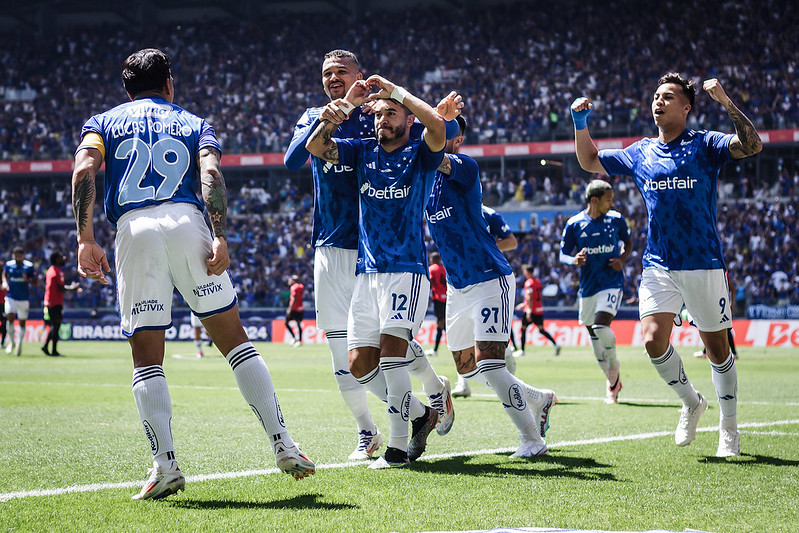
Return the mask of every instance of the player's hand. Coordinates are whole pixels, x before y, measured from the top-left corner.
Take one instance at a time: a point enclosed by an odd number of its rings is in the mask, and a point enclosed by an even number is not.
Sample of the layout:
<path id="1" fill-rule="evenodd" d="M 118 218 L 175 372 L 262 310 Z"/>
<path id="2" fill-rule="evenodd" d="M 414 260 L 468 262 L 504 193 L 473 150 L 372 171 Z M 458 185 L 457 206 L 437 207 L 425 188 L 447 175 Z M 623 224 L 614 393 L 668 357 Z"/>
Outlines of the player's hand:
<path id="1" fill-rule="evenodd" d="M 371 75 L 364 83 L 370 88 L 377 88 L 378 92 L 369 95 L 368 99 L 372 101 L 379 99 L 389 99 L 396 85 L 392 82 L 378 75 Z"/>
<path id="2" fill-rule="evenodd" d="M 579 266 L 580 267 L 585 265 L 587 260 L 587 249 L 583 247 L 575 256 L 575 260 L 574 262 L 575 266 Z"/>
<path id="3" fill-rule="evenodd" d="M 611 268 L 616 271 L 621 271 L 624 265 L 624 261 L 619 257 L 615 257 L 608 260 L 608 263 Z"/>
<path id="4" fill-rule="evenodd" d="M 78 261 L 77 270 L 80 275 L 99 282 L 105 285 L 109 284 L 109 280 L 105 277 L 104 272 L 110 272 L 110 267 L 105 252 L 96 242 L 79 242 L 77 259 Z"/>
<path id="5" fill-rule="evenodd" d="M 320 120 L 329 122 L 336 125 L 339 125 L 346 120 L 348 115 L 337 105 L 345 101 L 342 99 L 338 99 L 329 103 L 324 107 L 320 116 Z"/>
<path id="6" fill-rule="evenodd" d="M 218 237 L 215 237 L 212 246 L 212 255 L 206 262 L 208 275 L 221 275 L 230 265 L 229 253 L 226 239 Z"/>
<path id="7" fill-rule="evenodd" d="M 593 108 L 593 105 L 587 97 L 577 97 L 572 104 L 570 109 L 573 121 L 576 129 L 584 129 L 587 125 L 587 119 Z"/>
<path id="8" fill-rule="evenodd" d="M 726 106 L 729 102 L 729 99 L 726 94 L 723 88 L 719 82 L 717 78 L 712 78 L 707 80 L 703 84 L 703 89 L 716 101 Z"/>
<path id="9" fill-rule="evenodd" d="M 461 110 L 464 106 L 461 95 L 459 95 L 456 91 L 452 91 L 437 104 L 436 109 L 438 113 L 446 121 L 454 120 L 461 112 Z"/>
<path id="10" fill-rule="evenodd" d="M 371 89 L 369 84 L 363 80 L 356 80 L 352 85 L 345 96 L 345 100 L 356 106 L 360 106 L 371 99 L 370 96 Z"/>

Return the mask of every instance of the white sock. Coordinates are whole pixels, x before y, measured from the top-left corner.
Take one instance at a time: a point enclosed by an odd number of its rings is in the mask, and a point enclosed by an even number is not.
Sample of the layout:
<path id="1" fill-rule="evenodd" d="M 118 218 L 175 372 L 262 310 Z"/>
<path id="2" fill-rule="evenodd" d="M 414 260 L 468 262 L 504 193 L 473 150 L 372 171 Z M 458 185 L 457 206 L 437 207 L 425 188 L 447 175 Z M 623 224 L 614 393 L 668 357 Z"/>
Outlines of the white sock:
<path id="1" fill-rule="evenodd" d="M 163 369 L 160 365 L 133 368 L 132 391 L 137 408 L 154 460 L 154 465 L 162 470 L 173 470 L 178 467 L 175 460 L 171 428 L 172 409 L 170 396 Z"/>
<path id="2" fill-rule="evenodd" d="M 441 393 L 443 389 L 443 383 L 430 364 L 422 346 L 415 339 L 409 342 L 406 358 L 409 362 L 408 369 L 409 373 L 415 378 L 421 381 L 425 393 L 428 397 Z"/>
<path id="3" fill-rule="evenodd" d="M 600 363 L 609 381 L 614 382 L 611 372 L 613 368 L 618 368 L 618 364 L 616 352 L 616 340 L 614 332 L 609 326 L 601 325 L 594 325 L 593 330 L 604 352 L 604 358 L 607 362 L 607 369 Z"/>
<path id="4" fill-rule="evenodd" d="M 379 363 L 372 371 L 361 377 L 355 379 L 381 400 L 387 403 L 387 385 L 385 376 Z"/>
<path id="5" fill-rule="evenodd" d="M 696 407 L 699 403 L 699 398 L 697 392 L 692 385 L 685 374 L 682 362 L 679 355 L 672 345 L 669 345 L 667 351 L 661 356 L 657 358 L 650 358 L 650 360 L 663 380 L 672 388 L 683 402 L 683 404 L 691 408 Z"/>
<path id="6" fill-rule="evenodd" d="M 372 419 L 369 409 L 366 394 L 366 388 L 353 377 L 349 370 L 346 331 L 331 331 L 326 333 L 330 350 L 332 355 L 333 372 L 341 395 L 345 403 L 352 413 L 356 421 L 359 431 L 367 431 L 375 433 L 377 429 Z"/>
<path id="7" fill-rule="evenodd" d="M 390 433 L 387 446 L 407 452 L 409 432 L 409 421 L 420 415 L 412 416 L 410 404 L 407 400 L 411 393 L 411 380 L 407 368 L 407 360 L 402 357 L 381 357 L 380 364 L 387 383 L 387 390 L 388 415 L 390 426 Z"/>
<path id="8" fill-rule="evenodd" d="M 489 388 L 491 388 L 490 384 L 484 375 L 480 371 L 479 365 L 473 372 L 469 372 L 465 374 L 459 374 L 459 380 L 462 376 L 466 380 L 471 380 L 475 382 L 483 385 Z"/>
<path id="9" fill-rule="evenodd" d="M 202 341 L 200 340 L 195 340 L 194 343 L 198 350 L 202 351 Z"/>
<path id="10" fill-rule="evenodd" d="M 737 429 L 737 370 L 733 355 L 729 354 L 728 358 L 720 365 L 711 364 L 712 376 L 712 381 L 716 390 L 720 408 L 721 416 L 721 427 L 725 429 Z"/>
<path id="11" fill-rule="evenodd" d="M 7 321 L 7 334 L 9 340 L 10 338 L 10 344 L 13 345 L 15 344 L 15 328 L 14 321 Z"/>
<path id="12" fill-rule="evenodd" d="M 248 341 L 232 349 L 225 357 L 233 370 L 235 378 L 242 395 L 249 405 L 270 437 L 270 442 L 275 452 L 280 451 L 283 447 L 290 448 L 295 444 L 286 429 L 283 417 L 267 365 L 252 344 Z"/>
<path id="13" fill-rule="evenodd" d="M 484 376 L 501 401 L 505 411 L 522 434 L 523 438 L 531 439 L 536 437 L 536 432 L 533 414 L 527 407 L 527 401 L 523 390 L 518 381 L 507 370 L 504 360 L 488 359 L 476 362 L 480 374 Z"/>
<path id="14" fill-rule="evenodd" d="M 26 326 L 21 326 L 20 329 L 19 340 L 17 344 L 21 345 L 24 341 L 25 338 Z"/>

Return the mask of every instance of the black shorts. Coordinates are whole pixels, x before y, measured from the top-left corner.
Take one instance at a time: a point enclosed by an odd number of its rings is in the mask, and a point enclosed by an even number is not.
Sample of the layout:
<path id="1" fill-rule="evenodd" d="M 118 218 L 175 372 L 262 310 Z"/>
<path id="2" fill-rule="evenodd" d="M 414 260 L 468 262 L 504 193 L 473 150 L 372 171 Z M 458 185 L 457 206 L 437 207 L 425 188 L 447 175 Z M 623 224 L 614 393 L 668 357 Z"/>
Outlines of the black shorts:
<path id="1" fill-rule="evenodd" d="M 303 321 L 304 317 L 304 310 L 302 311 L 291 311 L 287 312 L 286 319 L 287 322 L 294 321 L 298 322 L 298 323 Z"/>
<path id="2" fill-rule="evenodd" d="M 532 314 L 524 313 L 522 317 L 522 326 L 526 328 L 529 325 L 533 324 L 540 328 L 543 328 L 544 320 L 544 314 Z"/>
<path id="3" fill-rule="evenodd" d="M 443 321 L 446 319 L 446 301 L 441 301 L 433 300 L 433 306 L 435 315 L 438 321 Z"/>

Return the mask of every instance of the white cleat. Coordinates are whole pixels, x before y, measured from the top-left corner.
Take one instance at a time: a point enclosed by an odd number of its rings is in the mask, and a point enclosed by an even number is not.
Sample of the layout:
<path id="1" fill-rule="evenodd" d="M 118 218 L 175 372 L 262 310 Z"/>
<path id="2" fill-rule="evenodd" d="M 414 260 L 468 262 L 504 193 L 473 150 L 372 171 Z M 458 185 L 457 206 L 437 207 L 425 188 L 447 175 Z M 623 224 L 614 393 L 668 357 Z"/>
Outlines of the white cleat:
<path id="1" fill-rule="evenodd" d="M 383 444 L 383 435 L 377 430 L 373 433 L 369 431 L 363 430 L 359 432 L 359 442 L 357 447 L 348 457 L 349 460 L 362 460 L 371 459 L 373 455 Z"/>
<path id="2" fill-rule="evenodd" d="M 295 480 L 299 480 L 315 473 L 315 465 L 304 453 L 300 451 L 299 447 L 295 444 L 294 446 L 282 450 L 276 453 L 276 463 L 279 469 L 283 472 L 292 475 Z"/>
<path id="3" fill-rule="evenodd" d="M 693 357 L 698 358 L 707 358 L 706 352 L 703 350 L 698 350 L 700 351 L 696 351 L 693 353 Z"/>
<path id="4" fill-rule="evenodd" d="M 142 500 L 151 499 L 156 500 L 161 499 L 185 489 L 185 478 L 179 469 L 166 472 L 161 472 L 158 468 L 154 467 L 148 470 L 151 475 L 145 483 L 141 491 L 137 494 L 133 495 L 131 499 L 136 500 Z"/>
<path id="5" fill-rule="evenodd" d="M 736 430 L 720 429 L 718 448 L 716 454 L 717 457 L 730 457 L 739 455 L 739 432 Z"/>
<path id="6" fill-rule="evenodd" d="M 528 404 L 531 409 L 537 424 L 537 427 L 542 438 L 546 436 L 546 433 L 549 427 L 549 417 L 551 412 L 551 408 L 557 403 L 558 399 L 554 391 L 547 389 L 542 389 L 539 391 L 543 394 L 543 398 L 538 398 L 534 401 L 530 395 L 526 394 L 528 400 Z M 535 389 L 529 388 L 525 388 L 526 393 L 532 392 Z"/>
<path id="7" fill-rule="evenodd" d="M 459 380 L 454 389 L 452 390 L 451 395 L 453 397 L 460 397 L 467 398 L 471 396 L 471 391 L 468 382 Z"/>
<path id="8" fill-rule="evenodd" d="M 513 458 L 523 457 L 524 458 L 544 455 L 548 455 L 548 449 L 544 440 L 539 437 L 531 440 L 523 438 L 521 443 L 516 452 L 515 452 L 509 456 Z"/>
<path id="9" fill-rule="evenodd" d="M 7 354 L 11 354 L 13 353 L 15 348 L 15 345 L 12 341 L 6 348 L 6 350 L 5 350 Z"/>
<path id="10" fill-rule="evenodd" d="M 451 430 L 454 420 L 455 414 L 452 399 L 450 380 L 444 376 L 440 377 L 443 385 L 443 389 L 441 393 L 429 397 L 431 407 L 438 411 L 439 417 L 436 426 L 436 430 L 439 435 L 445 435 Z"/>
<path id="11" fill-rule="evenodd" d="M 615 388 L 612 388 L 609 383 L 609 381 L 606 381 L 606 386 L 607 384 L 605 403 L 608 404 L 618 404 L 618 396 L 622 388 L 622 383 L 619 379 Z"/>
<path id="12" fill-rule="evenodd" d="M 505 349 L 505 360 L 507 369 L 511 374 L 515 374 L 517 364 L 513 355 L 513 351 L 510 346 Z"/>
<path id="13" fill-rule="evenodd" d="M 523 350 L 519 349 L 518 349 L 514 351 L 513 352 L 513 356 L 516 357 L 521 357 L 525 355 L 525 353 Z"/>
<path id="14" fill-rule="evenodd" d="M 679 446 L 688 446 L 695 438 L 699 419 L 706 410 L 708 406 L 707 400 L 701 394 L 697 392 L 699 399 L 699 403 L 695 408 L 690 408 L 684 405 L 681 410 L 680 417 L 675 433 L 675 443 Z"/>

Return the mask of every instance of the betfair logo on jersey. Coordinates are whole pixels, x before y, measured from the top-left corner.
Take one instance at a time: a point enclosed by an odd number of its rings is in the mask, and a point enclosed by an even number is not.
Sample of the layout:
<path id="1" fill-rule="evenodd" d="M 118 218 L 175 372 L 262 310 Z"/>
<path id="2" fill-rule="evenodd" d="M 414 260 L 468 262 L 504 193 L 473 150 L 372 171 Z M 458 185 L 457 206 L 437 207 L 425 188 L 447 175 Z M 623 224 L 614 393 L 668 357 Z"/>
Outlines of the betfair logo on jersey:
<path id="1" fill-rule="evenodd" d="M 676 190 L 693 189 L 698 180 L 691 178 L 669 177 L 665 179 L 655 180 L 649 179 L 644 181 L 644 191 L 671 190 Z"/>
<path id="2" fill-rule="evenodd" d="M 137 315 L 144 312 L 151 311 L 164 311 L 164 304 L 159 303 L 157 300 L 142 300 L 144 301 L 137 302 L 133 304 L 131 314 L 133 315 Z"/>
<path id="3" fill-rule="evenodd" d="M 450 217 L 452 214 L 453 207 L 444 207 L 432 215 L 426 212 L 425 213 L 426 218 L 430 223 L 434 224 L 445 219 Z"/>
<path id="4" fill-rule="evenodd" d="M 602 254 L 611 253 L 615 251 L 615 247 L 611 245 L 601 245 L 593 247 L 586 248 L 586 253 L 590 255 L 595 254 Z"/>
<path id="5" fill-rule="evenodd" d="M 371 198 L 374 198 L 380 200 L 389 200 L 406 198 L 409 194 L 412 188 L 411 186 L 405 186 L 400 188 L 386 187 L 388 188 L 378 189 L 374 188 L 371 183 L 366 182 L 362 185 L 360 189 L 361 194 L 364 194 Z"/>
<path id="6" fill-rule="evenodd" d="M 208 283 L 197 287 L 192 291 L 196 297 L 202 297 L 218 292 L 222 291 L 222 287 L 221 283 L 210 282 Z"/>
<path id="7" fill-rule="evenodd" d="M 354 168 L 348 165 L 334 165 L 330 162 L 326 162 L 323 167 L 323 172 L 328 173 L 332 170 L 333 173 L 337 173 L 352 172 Z"/>

